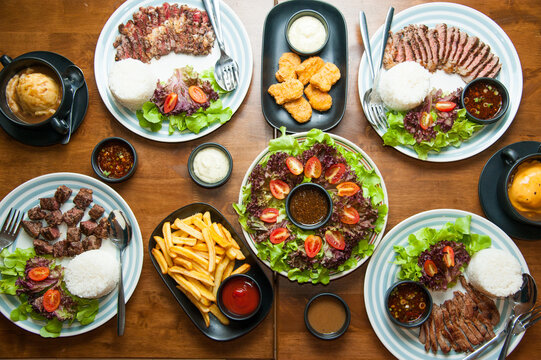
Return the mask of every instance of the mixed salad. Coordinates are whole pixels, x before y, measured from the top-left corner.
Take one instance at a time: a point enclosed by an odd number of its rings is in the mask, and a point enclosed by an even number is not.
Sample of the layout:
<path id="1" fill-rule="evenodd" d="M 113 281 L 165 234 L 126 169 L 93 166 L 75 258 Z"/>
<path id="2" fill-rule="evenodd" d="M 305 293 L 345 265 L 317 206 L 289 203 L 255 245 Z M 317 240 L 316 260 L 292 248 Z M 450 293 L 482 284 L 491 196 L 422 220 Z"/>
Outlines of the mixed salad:
<path id="1" fill-rule="evenodd" d="M 382 137 L 385 145 L 394 146 L 400 145 L 413 147 L 420 159 L 426 159 L 429 151 L 439 151 L 448 146 L 458 147 L 484 126 L 471 121 L 466 118 L 466 109 L 460 107 L 459 100 L 462 92 L 460 88 L 452 93 L 444 96 L 441 90 L 429 94 L 422 104 L 410 111 L 390 111 L 386 113 L 389 129 Z"/>
<path id="2" fill-rule="evenodd" d="M 61 265 L 57 265 L 50 256 L 37 256 L 33 248 L 17 249 L 11 254 L 6 248 L 0 254 L 0 293 L 17 296 L 22 303 L 10 313 L 11 321 L 25 320 L 29 317 L 35 320 L 45 321 L 45 325 L 40 329 L 40 335 L 44 337 L 58 337 L 65 322 L 70 324 L 76 320 L 85 325 L 92 323 L 99 309 L 99 301 L 79 298 L 69 293 L 63 280 L 64 271 Z"/>
<path id="3" fill-rule="evenodd" d="M 248 178 L 247 184 L 242 189 L 242 202 L 233 205 L 239 216 L 239 221 L 243 228 L 251 235 L 261 259 L 268 262 L 273 270 L 280 272 L 287 272 L 289 279 L 297 281 L 328 284 L 331 274 L 357 267 L 358 260 L 372 254 L 374 246 L 368 242 L 371 236 L 381 232 L 384 225 L 388 207 L 384 202 L 384 191 L 380 185 L 381 180 L 373 169 L 367 169 L 363 164 L 364 159 L 361 154 L 350 151 L 338 144 L 327 134 L 317 129 L 312 129 L 303 142 L 285 134 L 285 128 L 281 128 L 282 136 L 269 142 L 269 151 L 253 169 Z M 314 182 L 324 187 L 332 198 L 333 208 L 330 220 L 320 228 L 310 231 L 300 229 L 287 218 L 285 207 L 287 195 L 296 185 L 308 182 Z"/>

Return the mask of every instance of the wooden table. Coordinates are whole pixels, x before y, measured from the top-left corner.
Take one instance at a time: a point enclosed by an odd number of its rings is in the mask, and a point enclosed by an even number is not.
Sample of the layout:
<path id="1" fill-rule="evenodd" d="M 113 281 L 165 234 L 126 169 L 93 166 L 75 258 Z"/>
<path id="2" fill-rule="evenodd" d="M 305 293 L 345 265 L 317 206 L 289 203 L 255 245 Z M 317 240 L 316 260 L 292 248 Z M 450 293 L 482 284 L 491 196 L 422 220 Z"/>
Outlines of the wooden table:
<path id="1" fill-rule="evenodd" d="M 243 104 L 230 122 L 206 137 L 189 143 L 167 144 L 150 141 L 131 133 L 115 120 L 103 104 L 97 90 L 93 69 L 94 51 L 100 30 L 122 0 L 51 0 L 47 1 L 5 0 L 0 3 L 0 52 L 14 57 L 29 51 L 42 50 L 54 51 L 68 57 L 84 70 L 90 93 L 90 103 L 85 120 L 68 145 L 57 145 L 41 148 L 23 145 L 0 130 L 0 199 L 24 181 L 48 173 L 66 171 L 94 176 L 89 160 L 92 149 L 100 139 L 113 135 L 126 138 L 136 147 L 140 160 L 136 174 L 130 181 L 113 186 L 131 206 L 139 222 L 145 246 L 155 226 L 163 217 L 181 206 L 198 201 L 206 201 L 217 207 L 240 232 L 231 203 L 236 201 L 243 176 L 253 159 L 267 144 L 274 134 L 262 115 L 260 103 L 261 50 L 263 23 L 274 3 L 270 0 L 260 0 L 255 3 L 236 0 L 226 0 L 243 22 L 249 34 L 254 56 L 254 69 L 251 86 Z M 24 331 L 4 317 L 0 317 L 0 356 L 14 358 L 58 357 L 139 358 L 259 358 L 299 359 L 312 358 L 387 358 L 391 357 L 370 326 L 364 307 L 363 287 L 366 265 L 349 275 L 326 286 L 299 285 L 281 277 L 276 281 L 276 309 L 251 333 L 234 341 L 223 343 L 210 340 L 200 333 L 181 309 L 156 274 L 149 258 L 145 253 L 143 269 L 137 289 L 127 305 L 126 336 L 117 338 L 114 318 L 99 328 L 80 336 L 51 340 Z M 536 0 L 516 2 L 495 2 L 488 0 L 463 0 L 459 2 L 484 12 L 498 23 L 513 41 L 521 59 L 524 78 L 523 101 L 514 122 L 505 134 L 487 150 L 469 159 L 447 164 L 427 163 L 407 157 L 391 148 L 383 147 L 381 140 L 367 123 L 361 108 L 357 86 L 358 66 L 363 52 L 358 19 L 359 10 L 365 10 L 371 34 L 383 23 L 390 1 L 334 0 L 333 4 L 342 11 L 348 25 L 349 49 L 349 84 L 346 115 L 332 132 L 345 137 L 362 147 L 377 164 L 386 181 L 391 205 L 387 231 L 411 215 L 430 209 L 451 208 L 466 210 L 483 216 L 477 193 L 477 182 L 483 166 L 493 153 L 506 145 L 523 140 L 540 140 L 541 78 L 539 24 L 541 20 L 541 3 Z M 303 321 L 303 309 L 308 298 L 321 291 L 336 292 L 345 298 L 352 310 L 352 320 L 348 332 L 339 340 L 328 342 L 317 340 L 306 331 Z M 196 145 L 208 140 L 226 145 L 234 158 L 234 171 L 228 183 L 219 189 L 205 190 L 195 185 L 188 176 L 186 165 L 189 153 Z M 527 331 L 520 345 L 509 358 L 528 359 L 541 352 L 541 325 Z M 534 277 L 541 280 L 541 248 L 539 242 L 514 240 L 525 258 Z M 397 12 L 424 1 L 391 2 Z"/>

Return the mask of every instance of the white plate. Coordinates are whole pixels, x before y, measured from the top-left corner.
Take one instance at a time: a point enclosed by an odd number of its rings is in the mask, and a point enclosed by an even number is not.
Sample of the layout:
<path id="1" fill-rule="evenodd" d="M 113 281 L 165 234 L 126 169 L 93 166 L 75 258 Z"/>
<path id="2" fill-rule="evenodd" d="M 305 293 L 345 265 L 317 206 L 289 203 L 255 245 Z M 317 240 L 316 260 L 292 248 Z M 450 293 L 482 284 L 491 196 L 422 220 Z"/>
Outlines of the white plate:
<path id="1" fill-rule="evenodd" d="M 143 137 L 160 142 L 183 142 L 193 140 L 206 135 L 219 128 L 222 124 L 218 122 L 203 129 L 197 134 L 189 132 L 183 133 L 176 132 L 169 136 L 167 124 L 164 124 L 159 132 L 153 132 L 139 126 L 138 120 L 135 113 L 116 102 L 108 87 L 108 74 L 115 61 L 116 50 L 112 45 L 118 35 L 118 26 L 122 23 L 126 23 L 140 7 L 159 6 L 163 4 L 164 0 L 128 0 L 113 13 L 103 28 L 99 37 L 95 51 L 94 66 L 95 78 L 100 95 L 107 108 L 120 123 L 131 131 Z M 250 84 L 253 68 L 253 59 L 251 47 L 248 35 L 240 19 L 227 4 L 221 2 L 220 10 L 224 41 L 228 54 L 238 62 L 240 74 L 238 87 L 233 91 L 221 97 L 224 107 L 230 107 L 234 114 L 238 109 L 247 93 Z M 213 49 L 209 56 L 196 56 L 180 54 L 170 54 L 159 59 L 151 62 L 161 81 L 165 81 L 173 74 L 173 70 L 187 65 L 193 66 L 196 71 L 202 71 L 214 66 L 221 54 L 216 40 Z M 186 4 L 192 7 L 204 9 L 202 1 L 196 0 L 184 0 L 178 4 Z"/>
<path id="2" fill-rule="evenodd" d="M 474 35 L 489 45 L 493 53 L 499 57 L 503 67 L 497 77 L 507 88 L 510 96 L 510 104 L 506 115 L 499 121 L 486 127 L 475 134 L 458 148 L 452 146 L 442 149 L 440 153 L 429 152 L 427 161 L 436 162 L 448 162 L 460 160 L 476 155 L 489 147 L 500 138 L 511 124 L 518 110 L 522 94 L 523 78 L 520 60 L 513 44 L 505 32 L 491 19 L 482 13 L 469 7 L 451 3 L 428 3 L 409 8 L 394 16 L 391 31 L 395 32 L 410 24 L 424 24 L 432 28 L 439 23 L 445 23 L 451 26 L 456 26 L 470 35 Z M 359 68 L 358 87 L 360 99 L 364 109 L 364 92 L 372 86 L 368 62 L 364 53 Z M 371 39 L 370 43 L 373 50 L 373 64 L 379 64 L 383 29 L 382 25 Z M 417 154 L 412 147 L 396 146 L 397 150 L 413 158 L 418 158 Z M 384 134 L 377 132 L 380 136 Z"/>
<path id="3" fill-rule="evenodd" d="M 351 152 L 361 154 L 364 160 L 363 165 L 366 169 L 371 170 L 372 168 L 381 180 L 380 185 L 383 191 L 384 198 L 381 204 L 385 204 L 389 209 L 388 195 L 383 177 L 376 165 L 373 161 L 363 150 L 353 143 L 346 139 L 336 135 L 328 133 L 334 140 L 336 144 Z M 239 194 L 239 198 L 238 202 L 242 204 L 242 188 L 248 184 L 248 179 L 253 169 L 269 152 L 269 148 L 267 146 L 255 159 L 247 171 L 243 180 Z M 352 272 L 358 268 L 368 260 L 370 256 L 362 258 L 357 257 L 357 266 L 348 270 L 341 272 L 330 272 L 330 280 L 338 279 Z M 369 243 L 374 245 L 375 250 L 382 239 L 388 219 L 388 213 L 387 211 L 381 231 L 378 233 L 373 232 L 369 239 Z M 252 252 L 257 256 L 258 254 L 253 235 L 249 233 L 243 228 L 243 234 Z M 300 140 L 305 139 L 307 132 L 290 135 Z M 266 265 L 271 268 L 269 261 L 259 259 Z M 286 277 L 287 277 L 287 272 L 283 271 L 278 273 Z"/>
<path id="4" fill-rule="evenodd" d="M 118 193 L 107 185 L 95 179 L 85 175 L 73 173 L 53 173 L 35 178 L 22 184 L 10 192 L 0 203 L 0 222 L 3 223 L 12 207 L 25 212 L 25 219 L 28 220 L 26 212 L 39 204 L 39 197 L 53 197 L 57 187 L 64 184 L 74 190 L 71 198 L 61 208 L 63 213 L 73 207 L 73 198 L 82 187 L 93 189 L 93 203 L 102 206 L 105 210 L 105 214 L 109 214 L 112 210 L 119 209 L 127 216 L 132 226 L 133 236 L 129 245 L 125 250 L 123 256 L 123 277 L 126 302 L 130 299 L 137 285 L 141 273 L 143 261 L 143 248 L 141 232 L 135 216 L 129 206 Z M 95 318 L 94 322 L 85 326 L 76 321 L 71 324 L 64 323 L 60 336 L 63 337 L 81 334 L 92 330 L 104 324 L 117 313 L 117 288 L 108 295 L 100 299 L 99 311 Z M 10 320 L 10 312 L 21 304 L 16 296 L 0 294 L 0 312 Z M 17 248 L 28 248 L 33 246 L 33 240 L 25 231 L 21 230 L 14 244 L 8 248 L 11 253 Z M 13 323 L 30 332 L 38 334 L 45 322 L 29 319 Z M 102 244 L 102 249 L 111 252 L 118 259 L 118 251 L 109 239 L 105 239 Z M 61 263 L 66 264 L 70 260 L 64 259 Z M 89 219 L 87 213 L 83 220 Z"/>
<path id="5" fill-rule="evenodd" d="M 419 359 L 462 359 L 466 354 L 452 351 L 444 355 L 440 350 L 435 356 L 432 352 L 426 353 L 423 345 L 418 339 L 419 329 L 407 329 L 394 325 L 388 317 L 385 307 L 385 295 L 388 288 L 394 283 L 398 281 L 399 266 L 394 264 L 395 254 L 393 246 L 397 245 L 404 246 L 408 244 L 408 236 L 425 227 L 440 228 L 448 222 L 454 222 L 458 218 L 471 214 L 471 232 L 490 236 L 493 248 L 502 249 L 514 255 L 521 265 L 523 272 L 529 273 L 528 267 L 525 260 L 520 251 L 509 236 L 488 220 L 479 216 L 465 211 L 450 209 L 436 209 L 417 214 L 401 222 L 388 232 L 381 244 L 374 253 L 368 265 L 365 278 L 364 293 L 365 307 L 371 324 L 376 334 L 387 349 L 397 358 L 410 360 Z M 497 300 L 496 304 L 501 315 L 500 323 L 494 327 L 494 332 L 499 333 L 505 326 L 512 311 L 512 304 L 507 300 Z M 498 346 L 484 353 L 482 358 L 487 359 L 497 358 L 502 346 Z M 517 345 L 525 333 L 522 333 L 513 337 L 510 348 L 511 352 Z"/>

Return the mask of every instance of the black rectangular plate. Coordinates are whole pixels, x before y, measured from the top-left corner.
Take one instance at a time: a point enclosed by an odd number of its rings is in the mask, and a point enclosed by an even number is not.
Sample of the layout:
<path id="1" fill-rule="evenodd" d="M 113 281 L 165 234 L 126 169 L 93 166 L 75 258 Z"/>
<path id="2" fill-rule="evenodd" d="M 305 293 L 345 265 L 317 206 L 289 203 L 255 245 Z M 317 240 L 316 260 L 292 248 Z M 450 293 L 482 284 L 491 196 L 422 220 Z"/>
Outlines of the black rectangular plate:
<path id="1" fill-rule="evenodd" d="M 149 256 L 156 270 L 177 301 L 200 331 L 213 340 L 222 341 L 226 341 L 234 339 L 246 334 L 252 330 L 265 318 L 272 306 L 274 294 L 273 289 L 270 282 L 251 253 L 249 251 L 241 238 L 223 215 L 216 209 L 210 205 L 205 203 L 194 203 L 183 207 L 173 212 L 160 222 L 151 235 L 149 242 Z M 197 213 L 203 213 L 209 211 L 212 221 L 221 223 L 231 234 L 238 244 L 246 258 L 244 261 L 237 261 L 235 268 L 244 263 L 248 263 L 251 267 L 247 274 L 251 275 L 260 285 L 262 293 L 262 303 L 260 308 L 256 314 L 249 319 L 240 321 L 230 320 L 230 325 L 224 325 L 210 313 L 210 326 L 207 328 L 200 312 L 182 292 L 176 288 L 177 283 L 167 274 L 162 274 L 159 266 L 151 253 L 152 249 L 157 245 L 154 236 L 162 236 L 162 229 L 164 222 L 170 221 L 172 224 L 176 218 L 185 218 Z"/>
<path id="2" fill-rule="evenodd" d="M 288 132 L 303 132 L 315 128 L 325 131 L 335 127 L 341 120 L 345 112 L 347 95 L 348 63 L 348 48 L 346 23 L 341 12 L 332 5 L 327 3 L 311 0 L 296 0 L 281 3 L 273 8 L 266 17 L 263 34 L 261 89 L 261 100 L 263 113 L 268 123 L 275 128 L 286 127 Z M 333 101 L 332 107 L 326 112 L 313 111 L 311 119 L 305 123 L 297 123 L 282 106 L 276 104 L 275 100 L 268 92 L 268 88 L 277 82 L 275 74 L 278 69 L 278 61 L 281 55 L 286 52 L 291 52 L 285 37 L 285 28 L 290 17 L 295 13 L 304 9 L 315 10 L 325 17 L 328 23 L 329 31 L 329 41 L 323 50 L 318 54 L 324 61 L 334 63 L 340 70 L 341 78 L 332 88 L 329 93 L 332 97 Z M 307 57 L 301 57 L 303 61 Z"/>

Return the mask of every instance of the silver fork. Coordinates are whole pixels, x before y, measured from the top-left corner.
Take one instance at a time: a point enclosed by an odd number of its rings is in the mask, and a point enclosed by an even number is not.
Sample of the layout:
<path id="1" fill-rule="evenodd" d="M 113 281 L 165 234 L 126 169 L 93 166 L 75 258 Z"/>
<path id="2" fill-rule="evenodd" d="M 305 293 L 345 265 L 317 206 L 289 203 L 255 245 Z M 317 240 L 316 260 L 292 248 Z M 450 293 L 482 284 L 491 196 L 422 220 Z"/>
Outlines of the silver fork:
<path id="1" fill-rule="evenodd" d="M 21 222 L 23 215 L 20 211 L 13 208 L 11 208 L 2 227 L 0 231 L 0 251 L 9 246 L 14 242 L 20 232 Z"/>
<path id="2" fill-rule="evenodd" d="M 523 332 L 527 329 L 532 326 L 540 320 L 541 320 L 541 306 L 537 306 L 530 311 L 519 316 L 515 319 L 512 330 L 512 334 L 515 335 Z M 502 360 L 506 358 L 508 349 L 510 342 L 511 336 L 508 336 L 505 341 L 498 359 Z"/>
<path id="3" fill-rule="evenodd" d="M 220 0 L 203 0 L 205 7 L 214 30 L 221 54 L 215 65 L 215 78 L 219 86 L 226 91 L 232 91 L 237 88 L 239 79 L 239 72 L 238 65 L 235 60 L 230 57 L 226 52 L 223 40 L 222 33 L 219 5 L 220 5 Z"/>

